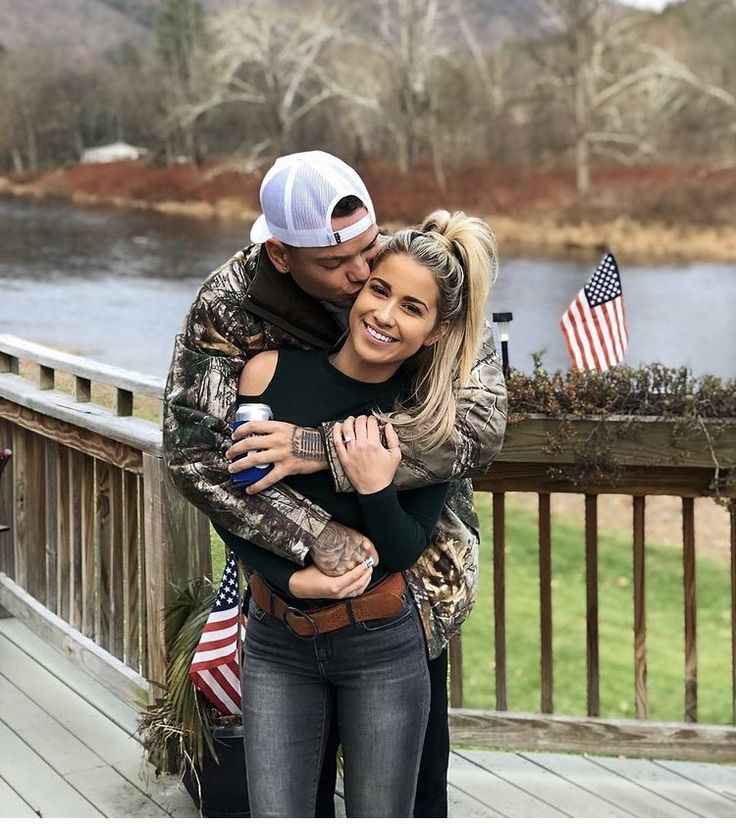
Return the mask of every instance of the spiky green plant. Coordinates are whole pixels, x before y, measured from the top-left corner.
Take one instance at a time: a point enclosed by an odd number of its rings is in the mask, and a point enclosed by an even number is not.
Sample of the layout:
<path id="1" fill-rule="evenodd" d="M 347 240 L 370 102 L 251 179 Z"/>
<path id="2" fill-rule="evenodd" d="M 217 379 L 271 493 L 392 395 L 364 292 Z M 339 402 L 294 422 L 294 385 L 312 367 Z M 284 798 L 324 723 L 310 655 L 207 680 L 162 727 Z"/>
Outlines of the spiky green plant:
<path id="1" fill-rule="evenodd" d="M 215 757 L 211 726 L 212 720 L 209 707 L 201 693 L 196 690 L 189 676 L 189 668 L 204 625 L 214 602 L 215 592 L 210 581 L 204 578 L 199 578 L 174 587 L 176 594 L 164 612 L 164 631 L 167 654 L 166 683 L 160 686 L 163 691 L 162 697 L 144 712 L 138 729 L 152 762 L 163 772 L 183 772 L 188 765 L 195 769 L 203 763 L 205 745 Z"/>

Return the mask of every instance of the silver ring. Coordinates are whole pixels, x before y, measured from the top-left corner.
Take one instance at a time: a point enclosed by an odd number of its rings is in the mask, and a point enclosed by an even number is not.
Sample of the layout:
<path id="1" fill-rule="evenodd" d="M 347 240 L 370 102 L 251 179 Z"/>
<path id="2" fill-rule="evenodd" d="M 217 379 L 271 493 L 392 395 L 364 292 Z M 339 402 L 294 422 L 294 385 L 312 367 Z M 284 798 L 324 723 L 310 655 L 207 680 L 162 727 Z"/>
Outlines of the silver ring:
<path id="1" fill-rule="evenodd" d="M 347 595 L 347 597 L 351 598 L 356 596 L 357 594 L 358 593 L 354 590 L 352 591 L 350 591 Z"/>
<path id="2" fill-rule="evenodd" d="M 372 557 L 370 556 L 369 556 L 364 558 L 363 557 L 362 561 L 365 565 L 367 569 L 369 569 L 374 565 L 374 561 Z"/>
<path id="3" fill-rule="evenodd" d="M 352 436 L 347 435 L 349 436 L 343 436 L 343 441 L 345 445 L 355 440 L 356 439 Z"/>

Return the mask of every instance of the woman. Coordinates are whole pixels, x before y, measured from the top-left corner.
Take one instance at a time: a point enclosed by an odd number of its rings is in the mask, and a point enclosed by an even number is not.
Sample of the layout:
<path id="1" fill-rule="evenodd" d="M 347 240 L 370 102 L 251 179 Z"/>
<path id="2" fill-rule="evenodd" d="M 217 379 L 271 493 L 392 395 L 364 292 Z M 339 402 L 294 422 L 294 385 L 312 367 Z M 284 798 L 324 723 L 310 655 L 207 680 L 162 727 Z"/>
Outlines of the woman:
<path id="1" fill-rule="evenodd" d="M 478 219 L 438 212 L 428 217 L 419 231 L 404 231 L 391 238 L 376 258 L 373 273 L 351 309 L 348 333 L 340 350 L 329 356 L 320 350 L 265 352 L 250 360 L 241 376 L 239 401 L 265 401 L 278 419 L 309 427 L 330 419 L 345 420 L 335 431 L 335 449 L 356 492 L 337 494 L 327 471 L 288 479 L 290 484 L 343 523 L 370 537 L 379 554 L 339 578 L 327 576 L 313 565 L 303 568 L 231 535 L 227 539 L 251 571 L 251 597 L 243 679 L 243 717 L 251 810 L 256 817 L 311 817 L 332 705 L 335 701 L 345 764 L 345 798 L 348 817 L 410 817 L 429 704 L 429 688 L 424 643 L 417 612 L 401 572 L 411 566 L 427 546 L 447 492 L 445 484 L 399 493 L 391 483 L 401 458 L 396 428 L 411 424 L 412 436 L 428 451 L 451 435 L 455 418 L 454 387 L 465 383 L 480 341 L 485 305 L 495 267 L 495 245 L 489 227 Z"/>

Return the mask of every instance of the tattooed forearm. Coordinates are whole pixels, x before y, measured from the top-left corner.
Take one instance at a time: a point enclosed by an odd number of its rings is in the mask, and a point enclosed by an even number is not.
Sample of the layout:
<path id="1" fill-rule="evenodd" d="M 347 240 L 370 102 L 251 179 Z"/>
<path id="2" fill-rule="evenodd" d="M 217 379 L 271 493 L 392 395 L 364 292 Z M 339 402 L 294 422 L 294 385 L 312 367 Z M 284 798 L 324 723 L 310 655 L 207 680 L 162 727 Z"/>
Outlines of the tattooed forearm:
<path id="1" fill-rule="evenodd" d="M 326 462 L 326 452 L 322 436 L 319 430 L 300 427 L 295 427 L 292 435 L 291 446 L 291 453 L 294 457 L 305 460 L 313 461 Z"/>
<path id="2" fill-rule="evenodd" d="M 368 554 L 370 543 L 369 539 L 352 529 L 330 520 L 311 549 L 312 557 L 317 567 L 323 572 L 329 575 L 339 575 L 351 569 Z"/>

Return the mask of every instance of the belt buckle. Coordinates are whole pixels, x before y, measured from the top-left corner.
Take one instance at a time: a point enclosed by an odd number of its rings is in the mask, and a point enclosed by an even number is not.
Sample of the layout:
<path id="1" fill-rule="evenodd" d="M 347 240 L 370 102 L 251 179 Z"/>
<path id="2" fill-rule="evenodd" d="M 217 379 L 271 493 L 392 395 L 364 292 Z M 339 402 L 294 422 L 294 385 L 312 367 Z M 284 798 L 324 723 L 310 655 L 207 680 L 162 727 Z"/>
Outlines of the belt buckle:
<path id="1" fill-rule="evenodd" d="M 296 636 L 302 639 L 315 637 L 319 632 L 315 621 L 310 615 L 295 607 L 287 604 L 285 608 L 284 614 L 282 619 L 287 628 Z M 303 617 L 309 622 L 313 630 L 312 635 L 302 635 L 295 630 L 288 621 L 288 615 L 292 613 L 298 617 Z"/>

